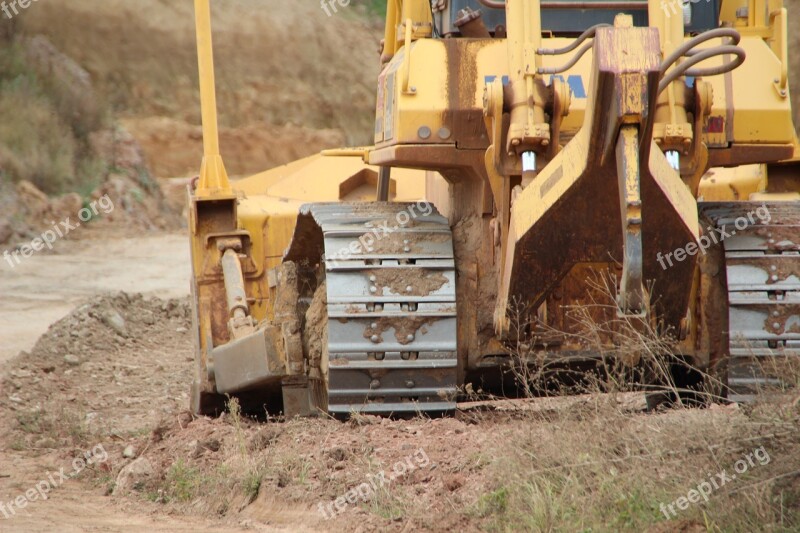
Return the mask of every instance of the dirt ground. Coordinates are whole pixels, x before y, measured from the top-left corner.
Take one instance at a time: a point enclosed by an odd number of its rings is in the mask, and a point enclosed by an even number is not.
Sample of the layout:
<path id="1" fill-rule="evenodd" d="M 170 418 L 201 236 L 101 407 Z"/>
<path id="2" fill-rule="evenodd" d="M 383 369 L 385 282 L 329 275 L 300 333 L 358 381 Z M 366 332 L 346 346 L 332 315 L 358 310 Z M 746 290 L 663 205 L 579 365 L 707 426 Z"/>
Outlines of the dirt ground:
<path id="1" fill-rule="evenodd" d="M 91 229 L 81 229 L 81 240 L 57 242 L 53 252 L 37 254 L 12 267 L 7 261 L 0 261 L 0 293 L 4 299 L 0 311 L 0 364 L 23 350 L 29 350 L 51 324 L 67 314 L 81 300 L 105 291 L 126 291 L 169 298 L 187 296 L 189 292 L 189 256 L 188 241 L 184 235 L 176 233 L 159 234 L 137 238 L 114 239 L 108 238 L 97 241 Z"/>
<path id="2" fill-rule="evenodd" d="M 13 268 L 4 262 L 0 267 L 0 294 L 4 295 L 0 315 L 0 410 L 3 414 L 0 429 L 6 436 L 17 413 L 31 409 L 44 414 L 25 419 L 35 440 L 11 442 L 3 438 L 0 460 L 0 501 L 7 505 L 0 509 L 0 531 L 154 531 L 243 531 L 238 524 L 188 516 L 171 517 L 158 512 L 159 505 L 108 499 L 105 488 L 93 475 L 81 476 L 54 489 L 46 501 L 39 500 L 12 514 L 7 503 L 70 462 L 76 441 L 60 438 L 61 433 L 111 436 L 116 441 L 136 432 L 147 431 L 167 413 L 180 412 L 188 402 L 186 384 L 190 376 L 191 343 L 188 336 L 188 242 L 183 234 L 159 234 L 136 238 L 113 239 L 89 231 L 82 239 L 58 243 L 53 253 L 35 256 Z M 136 294 L 130 298 L 116 293 L 120 288 Z M 147 303 L 145 295 L 168 299 Z M 157 315 L 166 321 L 152 330 Z M 273 531 L 268 527 L 258 526 L 246 530 Z M 97 296 L 112 291 L 116 296 Z M 88 299 L 91 305 L 77 305 Z"/>
<path id="3" fill-rule="evenodd" d="M 54 255 L 38 257 L 0 276 L 0 291 L 6 296 L 0 318 L 4 337 L 26 350 L 2 364 L 0 387 L 0 503 L 0 531 L 223 531 L 509 531 L 513 530 L 680 531 L 757 531 L 765 524 L 796 525 L 800 501 L 800 408 L 794 395 L 764 406 L 727 406 L 646 414 L 641 393 L 502 402 L 488 412 L 479 404 L 464 404 L 455 418 L 394 420 L 362 415 L 349 420 L 248 420 L 233 412 L 216 419 L 192 417 L 186 410 L 193 367 L 189 304 L 186 294 L 186 247 L 180 234 L 110 240 L 105 236 L 68 242 Z M 761 464 L 734 492 L 720 492 L 707 506 L 667 522 L 659 515 L 658 503 L 672 501 L 709 472 L 731 467 L 743 453 L 761 446 L 773 461 Z M 47 492 L 47 500 L 30 498 L 29 492 L 63 467 L 72 472 L 74 460 L 101 446 L 105 456 Z M 36 341 L 41 328 L 55 321 Z M 24 495 L 24 508 L 13 502 Z M 120 287 L 130 292 L 107 292 Z"/>

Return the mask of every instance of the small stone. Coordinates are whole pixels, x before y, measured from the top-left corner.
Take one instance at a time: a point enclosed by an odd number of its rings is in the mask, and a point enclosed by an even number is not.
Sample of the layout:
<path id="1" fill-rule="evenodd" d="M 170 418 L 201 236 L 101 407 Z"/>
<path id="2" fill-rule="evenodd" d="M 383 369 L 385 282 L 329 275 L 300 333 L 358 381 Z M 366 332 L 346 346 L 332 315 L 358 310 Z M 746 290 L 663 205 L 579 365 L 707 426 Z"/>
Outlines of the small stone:
<path id="1" fill-rule="evenodd" d="M 77 356 L 70 354 L 68 354 L 64 356 L 64 361 L 68 364 L 74 366 L 75 366 L 79 365 L 81 361 L 80 360 Z"/>
<path id="2" fill-rule="evenodd" d="M 123 454 L 122 454 L 124 458 L 133 458 L 136 454 L 136 450 L 131 444 L 124 449 Z"/>
<path id="3" fill-rule="evenodd" d="M 209 439 L 201 441 L 200 444 L 202 447 L 210 451 L 215 452 L 219 451 L 221 447 L 221 442 L 217 439 Z"/>
<path id="4" fill-rule="evenodd" d="M 119 335 L 123 337 L 127 337 L 128 333 L 125 319 L 115 310 L 111 309 L 102 315 L 102 321 Z"/>
<path id="5" fill-rule="evenodd" d="M 345 448 L 339 447 L 335 447 L 325 451 L 325 454 L 329 456 L 334 462 L 340 462 L 344 461 L 348 458 L 349 454 Z"/>
<path id="6" fill-rule="evenodd" d="M 184 327 L 181 326 L 181 327 L 176 328 L 176 332 L 179 333 L 184 333 L 188 332 L 188 329 Z"/>
<path id="7" fill-rule="evenodd" d="M 151 463 L 145 457 L 140 457 L 127 465 L 121 470 L 116 480 L 115 486 L 113 490 L 113 495 L 123 494 L 131 490 L 138 490 L 144 487 L 144 484 L 155 475 L 155 471 Z"/>
<path id="8" fill-rule="evenodd" d="M 39 449 L 52 449 L 57 447 L 57 442 L 52 438 L 46 437 L 41 438 L 35 441 L 33 447 Z"/>
<path id="9" fill-rule="evenodd" d="M 278 440 L 283 430 L 276 427 L 267 427 L 262 429 L 248 440 L 248 450 L 252 452 L 257 452 L 267 448 Z M 212 451 L 217 451 L 217 449 L 212 449 Z"/>

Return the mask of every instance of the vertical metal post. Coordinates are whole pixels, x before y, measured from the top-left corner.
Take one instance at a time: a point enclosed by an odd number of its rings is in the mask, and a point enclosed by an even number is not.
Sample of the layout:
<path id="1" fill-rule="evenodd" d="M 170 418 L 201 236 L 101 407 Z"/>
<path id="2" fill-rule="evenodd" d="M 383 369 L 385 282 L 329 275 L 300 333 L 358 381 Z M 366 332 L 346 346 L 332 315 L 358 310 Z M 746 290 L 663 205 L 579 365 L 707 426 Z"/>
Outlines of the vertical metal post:
<path id="1" fill-rule="evenodd" d="M 376 201 L 381 202 L 385 202 L 389 201 L 391 167 L 380 167 L 377 189 Z"/>
<path id="2" fill-rule="evenodd" d="M 219 141 L 217 119 L 217 111 L 211 28 L 210 0 L 195 0 L 196 35 L 197 41 L 199 80 L 201 103 L 204 149 L 204 154 L 197 192 L 197 196 L 207 196 L 228 195 L 232 194 L 227 174 L 219 150 Z"/>

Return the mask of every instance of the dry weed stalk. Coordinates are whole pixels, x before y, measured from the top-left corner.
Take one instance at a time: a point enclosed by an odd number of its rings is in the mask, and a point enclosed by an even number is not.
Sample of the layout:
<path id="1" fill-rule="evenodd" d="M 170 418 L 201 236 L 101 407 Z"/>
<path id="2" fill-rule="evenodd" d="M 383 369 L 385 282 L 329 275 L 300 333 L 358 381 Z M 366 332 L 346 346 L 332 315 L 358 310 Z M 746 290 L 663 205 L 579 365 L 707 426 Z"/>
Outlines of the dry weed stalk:
<path id="1" fill-rule="evenodd" d="M 554 380 L 557 392 L 608 393 L 643 391 L 650 393 L 657 403 L 670 400 L 680 405 L 706 403 L 722 400 L 720 390 L 725 386 L 714 374 L 696 369 L 678 352 L 679 344 L 672 332 L 668 330 L 650 313 L 644 316 L 626 315 L 618 313 L 616 277 L 598 274 L 587 282 L 587 303 L 580 305 L 564 305 L 565 313 L 569 323 L 569 331 L 560 330 L 539 320 L 529 303 L 516 301 L 508 308 L 509 320 L 512 325 L 508 346 L 514 375 L 528 397 L 552 390 Z M 567 348 L 560 353 L 548 350 L 548 340 Z M 566 385 L 552 377 L 568 377 L 576 383 Z M 688 384 L 675 377 L 683 374 L 690 375 L 692 380 Z M 574 371 L 575 363 L 584 363 L 584 371 Z M 656 302 L 651 302 L 650 309 L 656 308 Z M 651 285 L 646 292 L 653 293 Z"/>

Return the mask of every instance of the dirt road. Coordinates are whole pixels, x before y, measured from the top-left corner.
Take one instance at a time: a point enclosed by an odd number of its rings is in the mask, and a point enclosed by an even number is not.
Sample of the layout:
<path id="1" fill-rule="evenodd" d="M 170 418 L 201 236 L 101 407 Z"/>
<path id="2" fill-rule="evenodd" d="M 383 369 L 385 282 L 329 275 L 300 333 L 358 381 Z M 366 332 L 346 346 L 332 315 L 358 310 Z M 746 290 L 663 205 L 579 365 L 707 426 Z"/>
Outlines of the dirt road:
<path id="1" fill-rule="evenodd" d="M 12 267 L 4 260 L 0 266 L 0 293 L 3 302 L 0 313 L 0 363 L 6 362 L 22 350 L 29 350 L 50 325 L 69 313 L 80 301 L 103 293 L 123 291 L 167 298 L 188 296 L 189 262 L 188 242 L 183 234 L 175 233 L 134 238 L 114 239 L 104 237 L 57 243 L 54 253 L 35 255 Z M 89 531 L 115 531 L 148 532 L 155 530 L 181 532 L 200 531 L 275 531 L 267 526 L 226 524 L 212 520 L 179 516 L 171 517 L 157 513 L 157 506 L 137 503 L 135 507 L 105 498 L 103 488 L 80 478 L 68 480 L 50 492 L 46 500 L 29 501 L 22 510 L 11 502 L 71 462 L 62 450 L 6 450 L 0 453 L 0 522 L 0 532 Z"/>
<path id="2" fill-rule="evenodd" d="M 57 243 L 54 253 L 41 253 L 25 259 L 13 267 L 5 260 L 0 261 L 0 340 L 0 363 L 7 361 L 22 350 L 29 350 L 50 325 L 68 313 L 81 300 L 100 293 L 123 291 L 167 298 L 188 295 L 188 282 L 190 273 L 188 241 L 183 234 L 174 233 L 136 238 L 115 239 L 104 237 Z"/>
<path id="3" fill-rule="evenodd" d="M 47 479 L 47 474 L 58 470 L 61 466 L 68 465 L 69 461 L 58 458 L 56 454 L 48 454 L 34 459 L 23 454 L 4 453 L 0 457 L 0 475 L 11 477 L 0 479 L 0 496 L 7 518 L 0 509 L 0 531 L 5 532 L 35 533 L 57 531 L 67 533 L 94 531 L 148 533 L 155 531 L 183 532 L 210 531 L 223 533 L 245 531 L 271 531 L 267 529 L 246 529 L 202 519 L 193 519 L 185 516 L 173 517 L 157 515 L 155 509 L 146 509 L 140 502 L 134 510 L 131 505 L 125 506 L 104 497 L 101 490 L 92 488 L 79 480 L 71 480 L 48 494 L 48 499 L 28 502 L 23 510 L 15 508 L 12 515 L 10 502 L 41 481 Z"/>

